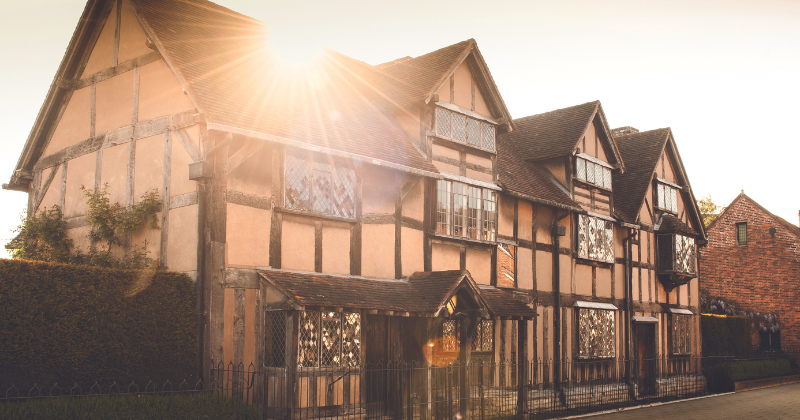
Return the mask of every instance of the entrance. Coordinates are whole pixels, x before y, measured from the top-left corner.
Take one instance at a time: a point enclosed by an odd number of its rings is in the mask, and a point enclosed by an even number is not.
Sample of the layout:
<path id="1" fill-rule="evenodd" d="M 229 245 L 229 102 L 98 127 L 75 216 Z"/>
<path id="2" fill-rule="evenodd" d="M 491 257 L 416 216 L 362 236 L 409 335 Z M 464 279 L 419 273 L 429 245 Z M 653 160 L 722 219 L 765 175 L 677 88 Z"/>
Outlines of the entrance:
<path id="1" fill-rule="evenodd" d="M 655 351 L 655 328 L 656 324 L 650 323 L 638 323 L 635 325 L 636 331 L 637 359 L 638 368 L 636 371 L 639 397 L 644 396 L 656 394 L 656 367 L 657 361 Z"/>

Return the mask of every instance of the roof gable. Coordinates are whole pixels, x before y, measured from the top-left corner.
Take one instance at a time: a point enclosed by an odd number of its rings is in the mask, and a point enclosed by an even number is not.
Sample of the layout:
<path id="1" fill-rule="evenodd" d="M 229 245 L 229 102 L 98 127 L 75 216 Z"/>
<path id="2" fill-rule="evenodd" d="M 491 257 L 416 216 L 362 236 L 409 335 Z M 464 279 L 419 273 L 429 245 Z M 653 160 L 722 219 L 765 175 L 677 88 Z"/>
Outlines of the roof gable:
<path id="1" fill-rule="evenodd" d="M 611 164 L 615 165 L 624 171 L 624 161 L 609 127 L 599 100 L 583 104 L 517 119 L 515 121 L 516 131 L 505 136 L 514 143 L 524 160 L 533 161 L 540 161 L 571 154 L 593 123 L 597 130 L 604 143 L 604 148 Z"/>
<path id="2" fill-rule="evenodd" d="M 719 220 L 730 211 L 732 211 L 743 201 L 747 201 L 761 210 L 764 214 L 773 219 L 780 224 L 800 240 L 800 227 L 799 227 L 772 213 L 764 207 L 747 195 L 742 191 L 727 207 L 712 221 L 706 229 L 709 232 L 716 228 L 717 222 Z"/>
<path id="3" fill-rule="evenodd" d="M 428 103 L 435 99 L 437 92 L 448 84 L 450 78 L 462 64 L 466 63 L 479 90 L 493 118 L 507 122 L 509 131 L 513 130 L 513 122 L 485 61 L 474 39 L 469 39 L 414 58 L 406 58 L 379 65 L 375 68 L 397 81 L 406 85 L 409 93 L 410 98 Z"/>
<path id="4" fill-rule="evenodd" d="M 663 153 L 671 160 L 671 165 L 680 185 L 689 186 L 689 200 L 685 200 L 686 194 L 682 194 L 684 204 L 694 224 L 693 229 L 698 231 L 701 237 L 705 237 L 705 231 L 691 186 L 682 161 L 679 154 L 670 127 L 642 132 L 634 133 L 616 137 L 616 141 L 623 159 L 626 163 L 626 173 L 613 173 L 614 203 L 615 211 L 622 219 L 632 223 L 637 221 L 640 208 L 644 203 L 649 186 L 652 184 L 658 162 Z"/>

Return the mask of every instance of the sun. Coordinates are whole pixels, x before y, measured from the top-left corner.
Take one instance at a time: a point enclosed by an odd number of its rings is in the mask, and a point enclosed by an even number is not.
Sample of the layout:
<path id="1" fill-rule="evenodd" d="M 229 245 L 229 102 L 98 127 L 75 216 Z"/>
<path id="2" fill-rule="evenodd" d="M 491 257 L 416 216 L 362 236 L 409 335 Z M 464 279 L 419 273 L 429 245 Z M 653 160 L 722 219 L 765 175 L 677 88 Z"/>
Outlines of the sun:
<path id="1" fill-rule="evenodd" d="M 290 70 L 298 71 L 307 70 L 316 65 L 321 58 L 323 48 L 319 40 L 306 35 L 283 32 L 273 32 L 270 36 L 267 42 L 267 48 L 270 54 L 283 66 Z"/>

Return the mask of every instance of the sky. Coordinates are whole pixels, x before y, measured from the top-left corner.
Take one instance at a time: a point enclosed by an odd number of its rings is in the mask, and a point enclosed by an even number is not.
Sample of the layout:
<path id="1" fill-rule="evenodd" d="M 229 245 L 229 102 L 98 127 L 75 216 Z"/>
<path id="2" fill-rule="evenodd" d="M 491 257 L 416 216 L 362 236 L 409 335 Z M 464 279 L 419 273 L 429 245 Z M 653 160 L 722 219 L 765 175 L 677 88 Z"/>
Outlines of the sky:
<path id="1" fill-rule="evenodd" d="M 725 205 L 742 191 L 772 212 L 797 225 L 800 200 L 796 184 L 800 137 L 800 0 L 693 0 L 649 1 L 645 0 L 463 1 L 406 0 L 393 2 L 366 0 L 316 1 L 218 0 L 219 4 L 268 23 L 272 42 L 289 55 L 300 55 L 326 47 L 374 65 L 405 56 L 416 56 L 474 37 L 513 118 L 518 118 L 600 99 L 611 128 L 630 125 L 642 131 L 671 126 L 697 200 L 709 193 L 718 204 Z M 0 9 L 5 19 L 0 29 L 0 108 L 0 182 L 8 182 L 84 7 L 84 0 L 37 0 L 33 2 L 4 2 Z M 26 205 L 26 193 L 0 190 L 0 244 L 11 238 Z"/>

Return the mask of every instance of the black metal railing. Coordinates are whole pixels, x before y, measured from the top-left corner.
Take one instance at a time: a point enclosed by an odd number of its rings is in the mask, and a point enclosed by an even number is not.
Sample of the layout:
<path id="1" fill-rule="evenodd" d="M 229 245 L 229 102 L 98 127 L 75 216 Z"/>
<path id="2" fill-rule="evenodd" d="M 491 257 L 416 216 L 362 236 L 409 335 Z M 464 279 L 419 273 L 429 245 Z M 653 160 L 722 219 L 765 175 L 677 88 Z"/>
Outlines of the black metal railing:
<path id="1" fill-rule="evenodd" d="M 449 359 L 438 366 L 409 362 L 367 364 L 357 367 L 270 367 L 217 362 L 207 374 L 204 382 L 126 383 L 104 383 L 39 386 L 21 389 L 13 385 L 0 390 L 0 402 L 42 398 L 137 394 L 212 393 L 256 406 L 265 419 L 416 419 L 449 420 L 460 417 L 479 420 L 502 419 L 542 419 L 567 416 L 656 402 L 689 398 L 720 390 L 718 371 L 743 358 L 723 357 L 671 356 L 648 359 L 569 359 L 556 363 L 552 360 L 539 360 L 522 363 L 502 362 L 498 363 L 477 359 L 462 365 Z M 797 372 L 799 351 L 754 353 L 747 360 L 788 358 Z"/>

